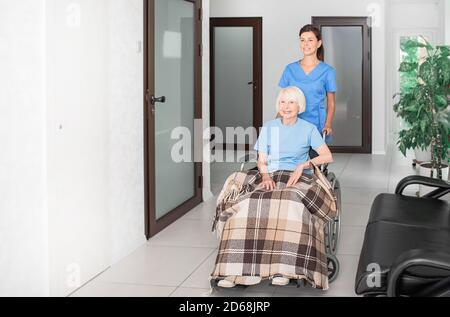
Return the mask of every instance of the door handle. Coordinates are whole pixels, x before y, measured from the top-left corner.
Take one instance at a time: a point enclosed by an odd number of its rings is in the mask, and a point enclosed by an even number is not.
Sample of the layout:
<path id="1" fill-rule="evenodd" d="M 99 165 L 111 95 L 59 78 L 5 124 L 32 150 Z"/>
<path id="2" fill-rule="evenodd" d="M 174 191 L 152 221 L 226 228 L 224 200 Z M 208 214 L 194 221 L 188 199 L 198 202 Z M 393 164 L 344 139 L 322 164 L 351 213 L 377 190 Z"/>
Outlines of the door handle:
<path id="1" fill-rule="evenodd" d="M 164 96 L 157 98 L 153 95 L 150 96 L 150 91 L 151 90 L 147 89 L 145 97 L 147 103 L 149 107 L 152 114 L 154 115 L 156 111 L 156 106 L 155 108 L 156 103 L 165 103 L 167 100 L 165 96 Z"/>
<path id="2" fill-rule="evenodd" d="M 253 85 L 254 88 L 256 91 L 258 82 L 256 81 L 251 81 L 253 82 L 248 82 L 248 85 Z"/>
<path id="3" fill-rule="evenodd" d="M 151 104 L 154 105 L 157 103 L 166 103 L 166 97 L 164 96 L 157 98 L 156 97 L 152 95 L 151 98 Z"/>

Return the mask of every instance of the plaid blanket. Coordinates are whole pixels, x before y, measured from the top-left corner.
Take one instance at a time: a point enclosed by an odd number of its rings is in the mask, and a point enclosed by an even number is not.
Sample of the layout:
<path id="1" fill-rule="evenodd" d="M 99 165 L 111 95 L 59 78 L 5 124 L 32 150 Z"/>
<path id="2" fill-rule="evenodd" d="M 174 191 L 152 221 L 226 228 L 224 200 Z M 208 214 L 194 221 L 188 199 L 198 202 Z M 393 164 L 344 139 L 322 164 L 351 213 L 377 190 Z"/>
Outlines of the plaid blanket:
<path id="1" fill-rule="evenodd" d="M 275 191 L 267 191 L 258 186 L 261 182 L 261 174 L 257 171 L 235 173 L 228 178 L 218 199 L 216 215 L 213 227 L 221 240 L 215 268 L 211 278 L 230 280 L 237 284 L 246 285 L 246 277 L 259 277 L 267 279 L 277 276 L 306 280 L 312 287 L 324 290 L 328 289 L 328 275 L 327 258 L 325 248 L 324 227 L 326 223 L 333 220 L 337 215 L 336 198 L 329 183 L 317 167 L 312 175 L 304 174 L 301 179 L 294 187 L 285 188 L 292 172 L 281 170 L 270 175 L 277 185 Z"/>

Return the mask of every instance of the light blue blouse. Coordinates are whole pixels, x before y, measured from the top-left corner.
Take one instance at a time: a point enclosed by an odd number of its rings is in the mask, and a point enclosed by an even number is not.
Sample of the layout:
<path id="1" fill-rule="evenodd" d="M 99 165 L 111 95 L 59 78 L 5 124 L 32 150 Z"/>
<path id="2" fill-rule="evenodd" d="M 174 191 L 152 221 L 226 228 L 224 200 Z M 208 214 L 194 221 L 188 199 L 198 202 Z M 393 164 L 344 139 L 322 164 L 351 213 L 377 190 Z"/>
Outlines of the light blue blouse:
<path id="1" fill-rule="evenodd" d="M 324 144 L 326 144 L 314 125 L 304 120 L 299 118 L 295 124 L 291 126 L 284 125 L 281 118 L 266 123 L 262 129 L 258 140 L 254 149 L 260 153 L 264 153 L 268 155 L 268 169 L 269 173 L 281 170 L 294 171 L 299 164 L 309 161 L 309 152 L 311 147 L 316 150 Z"/>
<path id="2" fill-rule="evenodd" d="M 287 66 L 278 85 L 282 88 L 286 88 L 290 86 L 295 86 L 301 89 L 304 93 L 306 98 L 307 104 L 306 112 L 300 115 L 301 118 L 315 125 L 321 134 L 326 124 L 327 113 L 325 101 L 329 92 L 337 92 L 336 75 L 335 69 L 322 61 L 308 76 L 306 74 L 301 66 L 299 60 Z"/>

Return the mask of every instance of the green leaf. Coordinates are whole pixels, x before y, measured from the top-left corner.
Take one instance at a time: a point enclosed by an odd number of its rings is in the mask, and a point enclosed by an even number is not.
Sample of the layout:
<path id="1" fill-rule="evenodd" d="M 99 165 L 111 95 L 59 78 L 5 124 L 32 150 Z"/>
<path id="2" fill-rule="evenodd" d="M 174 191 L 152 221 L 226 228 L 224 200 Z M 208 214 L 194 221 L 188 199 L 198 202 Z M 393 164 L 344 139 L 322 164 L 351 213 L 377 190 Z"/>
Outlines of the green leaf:
<path id="1" fill-rule="evenodd" d="M 447 57 L 440 57 L 437 61 L 438 74 L 439 78 L 439 84 L 443 86 L 443 87 L 447 87 L 450 86 L 450 59 Z"/>
<path id="2" fill-rule="evenodd" d="M 439 112 L 437 115 L 437 120 L 440 125 L 447 133 L 448 135 L 448 131 L 450 130 L 450 123 L 449 116 L 448 112 Z"/>
<path id="3" fill-rule="evenodd" d="M 421 107 L 418 112 L 417 116 L 417 120 L 419 120 L 420 119 L 422 115 L 424 110 L 423 107 Z"/>
<path id="4" fill-rule="evenodd" d="M 408 41 L 402 42 L 401 45 L 401 51 L 407 55 L 405 56 L 404 57 L 404 61 L 408 61 L 413 62 L 417 61 L 417 54 L 418 48 L 415 46 L 410 44 L 409 39 Z"/>
<path id="5" fill-rule="evenodd" d="M 398 113 L 399 111 L 399 109 L 400 103 L 396 103 L 393 107 L 395 113 Z"/>
<path id="6" fill-rule="evenodd" d="M 418 68 L 418 63 L 416 62 L 402 62 L 400 66 L 400 67 L 399 71 L 405 73 L 411 72 L 412 71 L 416 71 Z"/>
<path id="7" fill-rule="evenodd" d="M 427 129 L 427 122 L 425 121 L 420 121 L 420 126 L 421 132 L 425 134 Z"/>
<path id="8" fill-rule="evenodd" d="M 440 52 L 441 56 L 445 57 L 449 57 L 450 55 L 450 46 L 448 45 L 444 46 L 437 46 L 438 51 Z"/>
<path id="9" fill-rule="evenodd" d="M 401 143 L 400 142 L 399 148 L 400 152 L 406 157 L 406 152 L 407 150 L 405 144 Z"/>
<path id="10" fill-rule="evenodd" d="M 420 42 L 416 39 L 408 39 L 403 43 L 402 47 L 405 51 L 408 50 L 420 48 L 424 48 L 428 47 L 427 45 Z"/>
<path id="11" fill-rule="evenodd" d="M 447 108 L 448 105 L 447 98 L 445 95 L 438 95 L 436 96 L 435 97 L 435 104 L 438 109 L 443 109 Z"/>
<path id="12" fill-rule="evenodd" d="M 427 85 L 432 87 L 436 86 L 438 82 L 437 69 L 433 67 L 432 61 L 429 59 L 426 61 L 420 66 L 419 71 L 419 75 L 426 84 Z"/>

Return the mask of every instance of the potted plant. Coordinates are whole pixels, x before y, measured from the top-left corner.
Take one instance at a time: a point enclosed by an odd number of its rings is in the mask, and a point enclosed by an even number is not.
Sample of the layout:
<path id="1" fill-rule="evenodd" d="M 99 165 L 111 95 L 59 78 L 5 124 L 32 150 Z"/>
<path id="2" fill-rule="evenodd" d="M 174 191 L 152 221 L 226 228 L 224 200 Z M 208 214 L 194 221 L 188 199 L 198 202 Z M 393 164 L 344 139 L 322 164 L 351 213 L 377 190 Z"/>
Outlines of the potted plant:
<path id="1" fill-rule="evenodd" d="M 407 127 L 399 132 L 398 149 L 406 156 L 407 149 L 419 149 L 424 150 L 430 147 L 431 153 L 431 161 L 421 164 L 421 170 L 425 168 L 427 176 L 448 180 L 448 161 L 449 133 L 450 126 L 449 122 L 450 46 L 440 46 L 434 47 L 422 37 L 415 39 L 408 39 L 402 43 L 401 48 L 405 57 L 401 64 L 400 69 L 403 85 L 399 94 L 400 98 L 394 109 L 398 116 L 404 120 Z M 418 58 L 417 52 L 421 49 L 425 51 L 423 58 Z"/>

